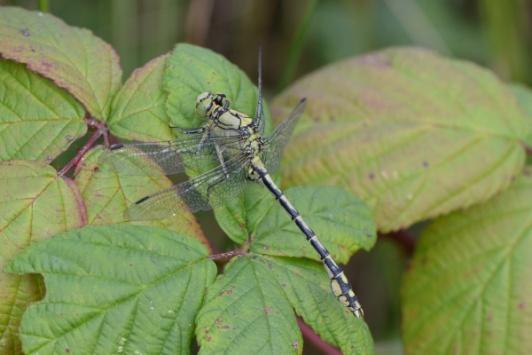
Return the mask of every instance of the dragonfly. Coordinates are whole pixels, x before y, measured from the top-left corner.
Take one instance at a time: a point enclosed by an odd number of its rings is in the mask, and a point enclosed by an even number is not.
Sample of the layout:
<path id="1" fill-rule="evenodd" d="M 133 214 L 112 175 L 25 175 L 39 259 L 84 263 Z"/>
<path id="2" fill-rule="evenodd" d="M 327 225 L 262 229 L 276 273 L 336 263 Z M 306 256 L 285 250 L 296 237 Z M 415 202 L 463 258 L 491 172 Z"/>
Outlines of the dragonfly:
<path id="1" fill-rule="evenodd" d="M 162 170 L 167 175 L 181 173 L 188 169 L 196 170 L 207 164 L 215 165 L 201 174 L 166 189 L 144 197 L 133 203 L 126 211 L 126 217 L 130 220 L 141 220 L 160 219 L 175 215 L 186 207 L 193 212 L 210 209 L 223 205 L 230 197 L 235 196 L 243 190 L 247 181 L 262 183 L 287 213 L 319 256 L 329 276 L 331 289 L 335 297 L 358 318 L 363 318 L 363 310 L 342 268 L 338 265 L 310 227 L 274 181 L 270 174 L 277 170 L 282 153 L 306 104 L 306 98 L 301 99 L 286 119 L 276 127 L 271 135 L 264 137 L 264 120 L 262 90 L 261 55 L 259 54 L 257 93 L 257 101 L 255 115 L 251 116 L 231 108 L 231 102 L 225 94 L 206 91 L 198 95 L 195 103 L 197 112 L 206 119 L 206 123 L 201 127 L 190 129 L 181 129 L 180 136 L 174 140 L 161 142 L 141 142 L 115 145 L 111 148 L 113 155 L 117 155 L 124 159 L 114 159 L 113 162 L 142 157 L 158 171 Z"/>

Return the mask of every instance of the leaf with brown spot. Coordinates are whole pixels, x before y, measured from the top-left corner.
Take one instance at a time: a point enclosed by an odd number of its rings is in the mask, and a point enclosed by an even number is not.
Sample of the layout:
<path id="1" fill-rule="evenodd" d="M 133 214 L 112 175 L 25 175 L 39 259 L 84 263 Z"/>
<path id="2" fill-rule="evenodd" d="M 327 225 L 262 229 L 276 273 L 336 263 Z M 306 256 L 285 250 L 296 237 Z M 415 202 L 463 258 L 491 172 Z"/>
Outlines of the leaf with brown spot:
<path id="1" fill-rule="evenodd" d="M 43 296 L 43 290 L 40 281 L 35 275 L 17 275 L 7 274 L 3 272 L 5 266 L 14 256 L 29 245 L 37 241 L 45 239 L 57 233 L 81 226 L 83 222 L 83 217 L 79 208 L 75 193 L 66 181 L 59 177 L 54 169 L 40 162 L 16 161 L 0 163 L 0 317 L 0 354 L 21 354 L 21 349 L 18 334 L 18 328 L 22 314 L 29 303 L 34 302 Z"/>
<path id="2" fill-rule="evenodd" d="M 121 75 L 121 69 L 119 65 L 119 59 L 112 47 L 85 29 L 69 26 L 59 19 L 47 13 L 34 12 L 14 7 L 2 7 L 0 11 L 0 54 L 5 58 L 24 63 L 32 70 L 52 80 L 59 86 L 64 88 L 82 103 L 92 115 L 100 119 L 107 119 L 111 99 L 120 85 Z"/>
<path id="3" fill-rule="evenodd" d="M 378 228 L 384 232 L 407 227 L 419 221 L 487 200 L 507 187 L 513 177 L 521 171 L 525 160 L 524 141 L 532 128 L 519 108 L 511 91 L 490 72 L 470 63 L 444 58 L 426 50 L 410 48 L 395 48 L 357 57 L 333 64 L 303 78 L 277 97 L 273 105 L 275 116 L 279 119 L 287 114 L 302 96 L 308 98 L 307 110 L 298 131 L 287 148 L 281 169 L 286 184 L 335 184 L 349 189 L 374 208 Z"/>

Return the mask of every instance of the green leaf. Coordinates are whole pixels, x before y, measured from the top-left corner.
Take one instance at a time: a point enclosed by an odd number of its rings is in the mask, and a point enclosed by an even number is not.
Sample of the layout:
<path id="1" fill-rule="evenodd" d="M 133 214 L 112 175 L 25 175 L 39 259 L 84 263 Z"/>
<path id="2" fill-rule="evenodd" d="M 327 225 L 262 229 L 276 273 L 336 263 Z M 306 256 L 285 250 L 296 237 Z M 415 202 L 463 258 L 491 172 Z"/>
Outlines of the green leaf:
<path id="1" fill-rule="evenodd" d="M 86 128 L 83 119 L 85 113 L 81 105 L 74 100 L 70 95 L 46 79 L 26 69 L 23 65 L 5 60 L 0 60 L 0 122 L 0 160 L 24 159 L 29 160 L 45 160 L 50 162 L 70 145 L 72 141 L 84 135 Z"/>
<path id="2" fill-rule="evenodd" d="M 308 260 L 291 258 L 265 257 L 264 260 L 278 284 L 283 289 L 286 296 L 298 315 L 319 334 L 321 338 L 331 344 L 340 348 L 344 354 L 373 354 L 373 343 L 370 332 L 364 320 L 357 318 L 342 305 L 338 301 L 331 292 L 329 279 L 321 264 Z"/>
<path id="3" fill-rule="evenodd" d="M 299 211 L 302 216 L 336 260 L 341 263 L 347 262 L 352 254 L 360 248 L 370 251 L 376 240 L 376 230 L 370 211 L 365 204 L 344 190 L 332 187 L 313 188 L 309 187 L 299 187 L 286 190 L 286 196 Z M 319 256 L 309 244 L 285 210 L 275 202 L 270 208 L 253 231 L 251 250 L 262 254 L 282 256 L 303 257 L 320 260 Z"/>
<path id="4" fill-rule="evenodd" d="M 338 185 L 349 189 L 374 208 L 378 230 L 389 231 L 407 227 L 416 222 L 487 200 L 508 186 L 512 178 L 522 169 L 525 158 L 523 142 L 531 128 L 520 110 L 510 90 L 491 73 L 473 64 L 444 58 L 423 49 L 396 48 L 340 62 L 327 67 L 299 81 L 276 99 L 274 103 L 276 118 L 284 117 L 301 97 L 308 97 L 306 119 L 287 149 L 283 163 L 283 181 L 289 185 L 299 184 Z"/>
<path id="5" fill-rule="evenodd" d="M 248 186 L 237 196 L 228 200 L 223 206 L 214 209 L 215 217 L 219 225 L 229 238 L 235 242 L 241 244 L 247 241 L 249 237 L 254 235 L 254 229 L 260 222 L 264 216 L 276 202 L 272 194 L 261 183 L 245 182 Z"/>
<path id="6" fill-rule="evenodd" d="M 2 7 L 0 13 L 0 54 L 5 58 L 24 63 L 32 70 L 52 80 L 59 86 L 64 88 L 82 103 L 92 115 L 100 119 L 107 118 L 111 98 L 119 88 L 121 77 L 121 69 L 119 65 L 119 58 L 110 46 L 87 30 L 69 26 L 59 19 L 51 15 L 40 12 L 32 12 L 21 8 L 11 7 Z"/>
<path id="7" fill-rule="evenodd" d="M 404 280 L 402 294 L 403 306 L 403 337 L 407 354 L 439 354 L 444 353 L 467 354 L 505 354 L 528 353 L 532 347 L 530 332 L 530 323 L 532 312 L 529 301 L 532 288 L 530 252 L 532 248 L 532 170 L 527 170 L 524 175 L 518 178 L 509 189 L 482 205 L 441 218 L 433 223 L 423 234 L 410 268 Z"/>
<path id="8" fill-rule="evenodd" d="M 162 55 L 152 60 L 142 67 L 134 71 L 130 77 L 114 98 L 108 123 L 109 128 L 113 134 L 122 138 L 131 140 L 148 141 L 169 140 L 173 138 L 172 132 L 169 126 L 171 121 L 166 113 L 166 96 L 162 87 L 165 65 L 168 55 Z"/>
<path id="9" fill-rule="evenodd" d="M 43 240 L 59 232 L 81 226 L 83 221 L 75 188 L 67 179 L 59 178 L 54 169 L 40 162 L 16 161 L 0 162 L 0 239 L 1 243 L 0 252 L 0 354 L 21 354 L 21 347 L 17 335 L 21 316 L 28 304 L 39 299 L 43 293 L 38 280 L 33 275 L 12 275 L 3 273 L 5 265 L 20 251 L 35 241 Z"/>
<path id="10" fill-rule="evenodd" d="M 75 181 L 85 202 L 88 224 L 110 224 L 126 222 L 125 212 L 129 205 L 147 195 L 152 194 L 172 186 L 172 182 L 166 177 L 162 171 L 157 175 L 153 170 L 153 164 L 149 164 L 141 158 L 118 156 L 100 147 L 90 151 L 85 157 L 82 165 L 76 176 Z M 127 223 L 147 225 L 164 228 L 195 237 L 208 246 L 208 243 L 192 213 L 184 208 L 178 215 L 159 220 L 133 221 Z"/>
<path id="11" fill-rule="evenodd" d="M 514 94 L 517 100 L 525 115 L 528 119 L 528 125 L 532 127 L 532 90 L 527 87 L 523 85 L 518 84 L 514 84 L 510 86 L 510 87 Z M 526 145 L 530 148 L 527 149 L 532 149 L 532 129 L 529 129 L 529 133 L 525 140 Z"/>
<path id="12" fill-rule="evenodd" d="M 104 354 L 118 353 L 167 354 L 189 354 L 194 330 L 193 322 L 204 296 L 205 289 L 213 280 L 217 270 L 215 264 L 206 258 L 207 252 L 206 248 L 193 239 L 160 228 L 123 225 L 109 226 L 92 226 L 70 231 L 33 246 L 21 253 L 9 266 L 9 271 L 21 273 L 43 273 L 46 284 L 47 296 L 40 303 L 30 306 L 24 315 L 20 330 L 20 335 L 25 353 L 54 354 L 66 352 Z"/>
<path id="13" fill-rule="evenodd" d="M 265 263 L 259 261 L 257 257 L 239 257 L 226 265 L 224 275 L 218 277 L 215 283 L 209 288 L 204 306 L 198 314 L 196 334 L 200 349 L 200 354 L 222 353 L 233 354 L 302 354 L 302 339 L 291 306 Z"/>
<path id="14" fill-rule="evenodd" d="M 231 108 L 235 109 L 251 116 L 255 115 L 257 100 L 257 89 L 241 70 L 222 56 L 204 48 L 182 43 L 177 45 L 168 59 L 163 84 L 164 89 L 168 95 L 166 104 L 167 112 L 171 117 L 172 125 L 185 128 L 192 128 L 201 126 L 204 122 L 205 118 L 198 115 L 195 110 L 196 99 L 199 94 L 206 91 L 225 94 L 231 103 Z M 270 132 L 270 114 L 266 102 L 264 108 L 266 132 Z"/>
<path id="15" fill-rule="evenodd" d="M 294 310 L 326 341 L 341 348 L 345 354 L 371 354 L 373 346 L 371 336 L 364 321 L 356 318 L 337 301 L 330 291 L 327 275 L 320 265 L 313 261 L 303 259 L 272 257 L 249 254 L 233 260 L 226 266 L 225 271 L 208 290 L 206 302 L 198 316 L 197 338 L 201 349 L 200 353 L 216 353 L 222 351 L 233 354 L 247 354 L 251 353 L 276 354 L 302 353 L 302 339 L 296 324 Z"/>

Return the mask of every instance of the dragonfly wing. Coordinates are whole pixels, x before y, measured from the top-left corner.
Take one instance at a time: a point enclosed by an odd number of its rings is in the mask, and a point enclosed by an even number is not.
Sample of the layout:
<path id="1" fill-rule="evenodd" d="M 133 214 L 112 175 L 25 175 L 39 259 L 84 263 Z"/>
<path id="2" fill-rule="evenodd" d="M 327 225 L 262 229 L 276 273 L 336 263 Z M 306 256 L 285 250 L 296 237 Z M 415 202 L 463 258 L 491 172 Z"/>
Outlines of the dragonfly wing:
<path id="1" fill-rule="evenodd" d="M 267 169 L 272 173 L 277 170 L 281 158 L 285 147 L 288 142 L 299 119 L 304 111 L 306 104 L 306 99 L 302 98 L 287 118 L 282 123 L 277 126 L 271 136 L 266 139 L 266 143 L 263 152 L 263 160 L 265 163 Z"/>
<path id="2" fill-rule="evenodd" d="M 139 173 L 139 170 L 135 170 L 127 169 L 135 162 L 140 162 L 149 167 L 149 169 L 143 169 L 141 173 L 157 175 L 162 172 L 166 175 L 171 175 L 182 173 L 185 169 L 185 167 L 190 165 L 199 166 L 203 163 L 212 161 L 215 154 L 214 146 L 218 146 L 222 151 L 233 150 L 237 149 L 241 138 L 237 136 L 224 136 L 208 137 L 203 141 L 197 134 L 192 137 L 187 136 L 173 141 L 149 142 L 140 142 L 116 145 L 112 149 L 110 153 L 103 156 L 102 164 L 109 164 L 125 175 L 134 175 Z"/>
<path id="3" fill-rule="evenodd" d="M 243 167 L 246 163 L 247 158 L 241 155 L 225 161 L 224 166 L 219 166 L 202 174 L 197 176 L 190 180 L 177 184 L 172 187 L 154 194 L 142 198 L 131 205 L 126 212 L 126 217 L 130 220 L 149 220 L 166 218 L 174 215 L 187 208 L 193 212 L 210 209 L 219 206 L 224 200 L 233 196 L 240 191 L 239 186 L 243 185 L 242 179 L 245 179 L 245 173 Z"/>

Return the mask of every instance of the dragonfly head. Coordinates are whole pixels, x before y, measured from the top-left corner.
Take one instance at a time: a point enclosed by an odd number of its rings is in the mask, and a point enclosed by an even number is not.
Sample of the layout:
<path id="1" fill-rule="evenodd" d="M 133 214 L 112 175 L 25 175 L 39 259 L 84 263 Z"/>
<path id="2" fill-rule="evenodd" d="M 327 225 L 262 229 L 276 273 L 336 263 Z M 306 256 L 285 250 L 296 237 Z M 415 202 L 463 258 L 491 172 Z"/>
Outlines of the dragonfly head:
<path id="1" fill-rule="evenodd" d="M 225 110 L 229 110 L 230 102 L 227 98 L 225 94 L 214 94 L 210 92 L 203 92 L 197 96 L 196 101 L 196 110 L 198 114 L 204 117 L 210 118 L 210 116 L 215 108 L 221 107 Z"/>
<path id="2" fill-rule="evenodd" d="M 204 92 L 200 94 L 199 94 L 196 99 L 196 110 L 198 114 L 204 117 L 208 117 L 210 110 L 213 108 L 215 99 L 215 95 L 210 92 Z"/>

